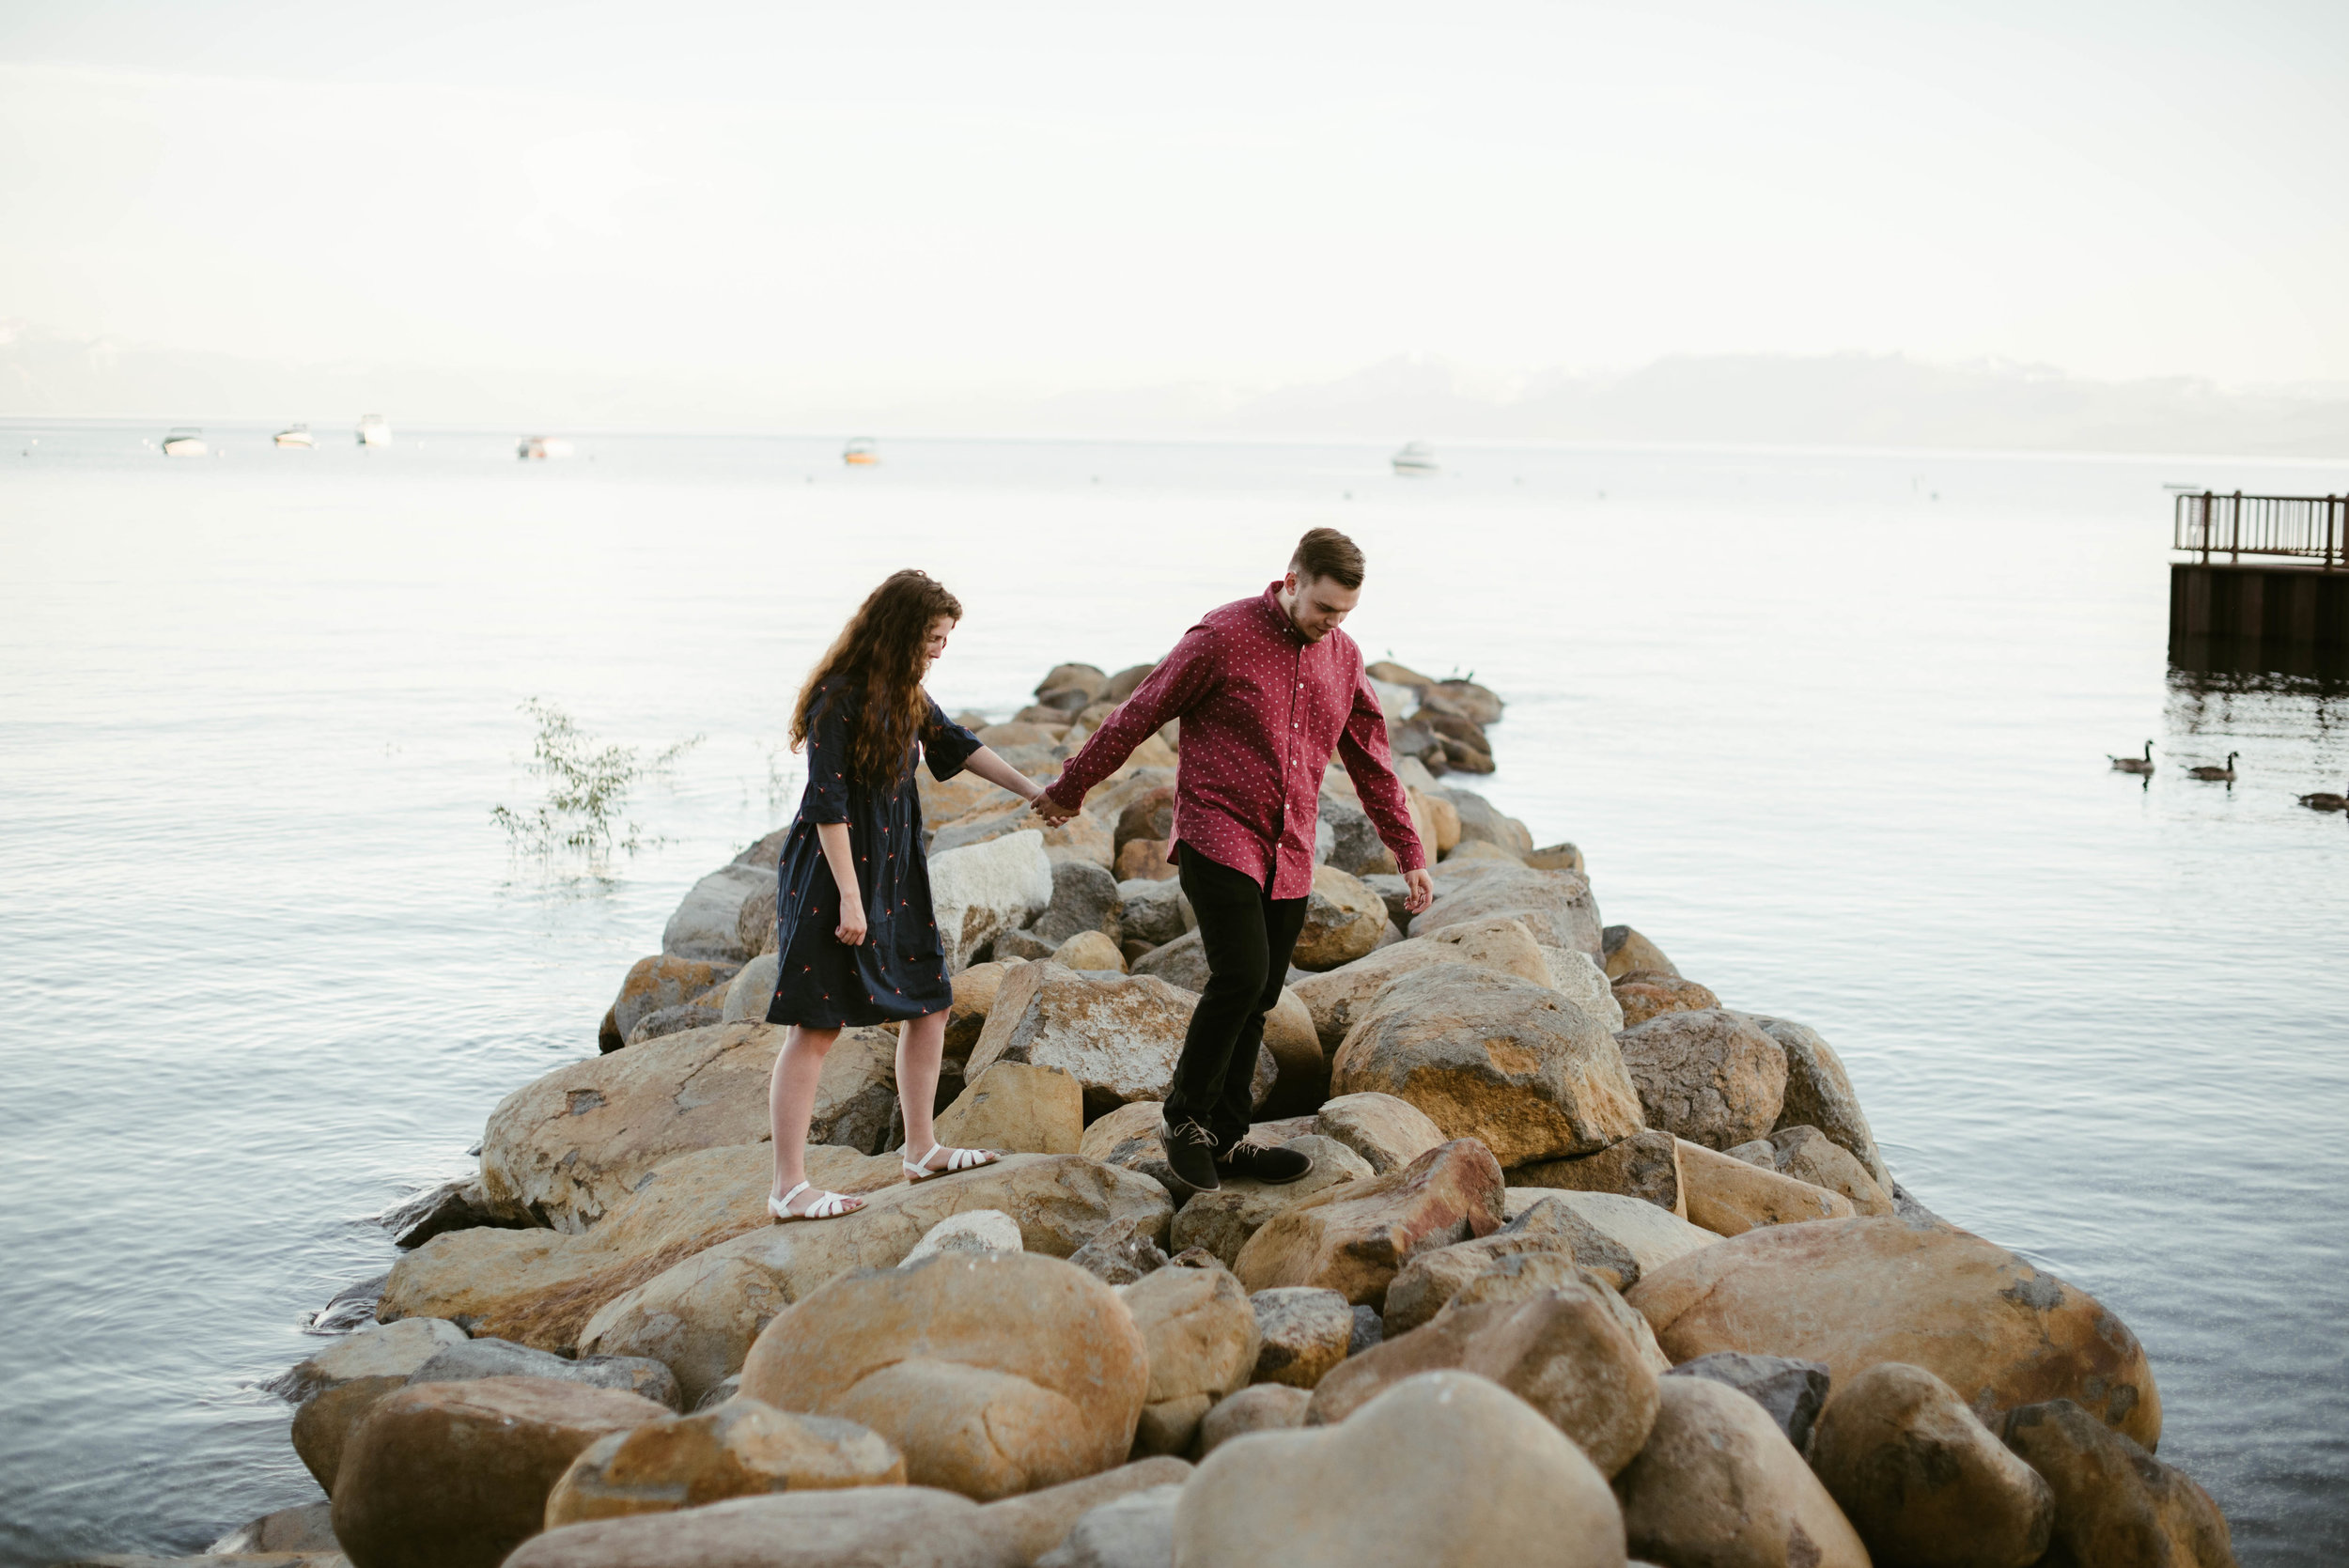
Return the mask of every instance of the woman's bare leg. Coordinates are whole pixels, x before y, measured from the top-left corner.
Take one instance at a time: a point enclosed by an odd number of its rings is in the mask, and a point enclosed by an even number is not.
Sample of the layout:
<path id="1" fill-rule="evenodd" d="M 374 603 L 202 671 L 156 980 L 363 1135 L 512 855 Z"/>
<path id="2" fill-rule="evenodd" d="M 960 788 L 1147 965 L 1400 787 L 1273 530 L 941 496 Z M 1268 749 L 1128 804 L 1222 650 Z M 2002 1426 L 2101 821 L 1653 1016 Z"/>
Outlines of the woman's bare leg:
<path id="1" fill-rule="evenodd" d="M 904 1157 L 916 1160 L 927 1153 L 936 1141 L 933 1120 L 936 1094 L 941 1068 L 943 1036 L 948 1015 L 942 1011 L 901 1023 L 895 1061 L 905 1134 Z"/>
<path id="2" fill-rule="evenodd" d="M 818 1030 L 794 1025 L 788 1031 L 771 1074 L 770 1103 L 775 1174 L 771 1197 L 778 1200 L 806 1178 L 804 1162 L 807 1137 L 824 1059 L 840 1032 L 837 1029 Z M 813 1194 L 801 1194 L 793 1206 L 802 1209 Z M 862 1206 L 861 1201 L 851 1200 L 850 1207 Z M 942 1048 L 942 1019 L 939 1042 Z"/>

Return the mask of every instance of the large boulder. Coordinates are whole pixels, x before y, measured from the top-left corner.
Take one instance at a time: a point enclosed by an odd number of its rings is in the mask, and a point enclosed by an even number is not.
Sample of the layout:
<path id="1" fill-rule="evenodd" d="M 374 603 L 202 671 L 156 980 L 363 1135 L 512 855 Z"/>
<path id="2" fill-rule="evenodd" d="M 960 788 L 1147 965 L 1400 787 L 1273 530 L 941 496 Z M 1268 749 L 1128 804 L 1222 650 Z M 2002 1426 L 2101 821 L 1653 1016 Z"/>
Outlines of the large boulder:
<path id="1" fill-rule="evenodd" d="M 1133 1101 L 1163 1100 L 1197 998 L 1158 978 L 1074 971 L 1050 960 L 1018 966 L 1005 976 L 965 1071 L 974 1078 L 999 1060 L 1062 1068 L 1075 1078 L 1082 1090 L 1088 1121 Z M 1268 1052 L 1260 1050 L 1259 1071 L 1268 1085 L 1277 1071 Z"/>
<path id="2" fill-rule="evenodd" d="M 982 1510 L 965 1498 L 926 1487 L 869 1486 L 738 1498 L 673 1514 L 594 1520 L 548 1531 L 525 1544 L 506 1560 L 506 1568 L 841 1568 L 848 1564 L 876 1568 L 1003 1568 L 1011 1560 L 998 1543 L 980 1533 Z"/>
<path id="3" fill-rule="evenodd" d="M 1826 1366 L 1792 1358 L 1719 1351 L 1672 1367 L 1664 1375 L 1704 1377 L 1748 1395 L 1766 1410 L 1798 1452 L 1806 1452 L 1816 1420 L 1828 1395 L 1830 1381 Z"/>
<path id="4" fill-rule="evenodd" d="M 629 970 L 609 1012 L 613 1029 L 625 1041 L 644 1018 L 654 1013 L 691 1002 L 712 989 L 728 985 L 739 970 L 735 962 L 686 957 L 665 953 L 640 959 Z"/>
<path id="5" fill-rule="evenodd" d="M 1330 864 L 1315 866 L 1303 925 L 1292 954 L 1292 962 L 1299 968 L 1316 971 L 1330 970 L 1362 957 L 1376 949 L 1388 924 L 1384 901 L 1359 878 Z"/>
<path id="6" fill-rule="evenodd" d="M 1439 1145 L 1398 1171 L 1326 1189 L 1284 1209 L 1261 1227 L 1241 1250 L 1235 1270 L 1251 1292 L 1280 1286 L 1310 1285 L 1338 1290 L 1352 1303 L 1381 1306 L 1393 1275 L 1419 1251 L 1494 1232 L 1504 1221 L 1501 1173 L 1489 1150 L 1473 1141 L 1460 1140 Z"/>
<path id="7" fill-rule="evenodd" d="M 1262 1349 L 1256 1316 L 1237 1280 L 1225 1268 L 1164 1267 L 1118 1291 L 1144 1343 L 1149 1383 L 1136 1435 L 1137 1451 L 1145 1453 L 1178 1453 L 1190 1449 L 1199 1422 L 1213 1404 L 1249 1383 Z"/>
<path id="8" fill-rule="evenodd" d="M 2233 1568 L 2235 1561 L 2226 1520 L 2210 1496 L 2186 1474 L 2159 1461 L 2123 1433 L 2113 1431 L 2067 1398 L 2015 1408 L 2006 1414 L 2001 1430 L 2005 1445 L 2048 1483 L 2054 1501 L 2050 1548 L 2042 1561 L 2049 1568 Z"/>
<path id="9" fill-rule="evenodd" d="M 739 929 L 742 908 L 747 899 L 774 887 L 778 871 L 771 861 L 763 867 L 733 862 L 701 877 L 688 893 L 663 927 L 662 953 L 683 957 L 738 964 L 753 955 L 755 949 L 744 946 Z"/>
<path id="10" fill-rule="evenodd" d="M 1003 1152 L 1065 1154 L 1077 1152 L 1083 1128 L 1083 1094 L 1080 1083 L 1063 1067 L 998 1060 L 970 1079 L 963 1092 L 936 1120 L 935 1139 L 951 1146 L 982 1148 Z"/>
<path id="11" fill-rule="evenodd" d="M 1272 1382 L 1310 1390 L 1350 1353 L 1354 1332 L 1354 1308 L 1336 1291 L 1312 1287 L 1279 1287 L 1254 1293 L 1249 1299 L 1256 1320 L 1262 1346 L 1250 1380 L 1256 1383 Z"/>
<path id="12" fill-rule="evenodd" d="M 1724 1150 L 1766 1136 L 1777 1123 L 1787 1076 L 1785 1052 L 1746 1015 L 1716 1009 L 1662 1014 L 1616 1036 L 1623 1058 L 1636 1085 L 1647 1125 L 1712 1149 Z"/>
<path id="13" fill-rule="evenodd" d="M 1688 1217 L 1694 1223 L 1719 1235 L 1734 1236 L 1758 1227 L 1849 1217 L 1856 1212 L 1850 1201 L 1841 1195 L 1684 1140 L 1679 1157 L 1686 1183 Z"/>
<path id="14" fill-rule="evenodd" d="M 1669 1377 L 1659 1380 L 1660 1406 L 1643 1450 L 1615 1480 L 1631 1551 L 1666 1564 L 1702 1564 L 1708 1568 L 1871 1568 L 1869 1552 L 1830 1497 L 1766 1411 L 1741 1392 L 1701 1377 Z"/>
<path id="15" fill-rule="evenodd" d="M 1132 960 L 1129 967 L 1133 974 L 1153 976 L 1194 994 L 1204 990 L 1209 976 L 1203 939 L 1195 927 Z"/>
<path id="16" fill-rule="evenodd" d="M 1801 1024 L 1775 1017 L 1758 1017 L 1753 1021 L 1781 1047 L 1787 1060 L 1787 1079 L 1777 1128 L 1812 1126 L 1860 1161 L 1887 1192 L 1893 1184 L 1843 1065 L 1833 1048 L 1813 1031 Z"/>
<path id="17" fill-rule="evenodd" d="M 1005 973 L 1012 966 L 1004 962 L 991 961 L 970 966 L 952 975 L 953 1001 L 949 1012 L 942 1054 L 949 1061 L 964 1062 L 976 1043 Z"/>
<path id="18" fill-rule="evenodd" d="M 1601 958 L 1605 973 L 1610 982 L 1633 972 L 1645 970 L 1677 975 L 1677 969 L 1664 953 L 1650 939 L 1628 925 L 1610 925 L 1603 928 Z"/>
<path id="19" fill-rule="evenodd" d="M 1669 1133 L 1647 1128 L 1594 1154 L 1564 1159 L 1535 1162 L 1514 1169 L 1509 1174 L 1512 1187 L 1548 1188 L 1617 1194 L 1644 1200 L 1686 1219 L 1687 1215 L 1684 1179 L 1679 1156 L 1681 1141 Z"/>
<path id="20" fill-rule="evenodd" d="M 490 1335 L 557 1352 L 570 1352 L 589 1317 L 602 1305 L 690 1256 L 772 1222 L 765 1204 L 772 1183 L 772 1146 L 756 1142 L 677 1156 L 646 1174 L 637 1190 L 621 1199 L 596 1227 L 582 1235 L 545 1229 L 476 1229 L 443 1234 L 402 1257 L 394 1268 L 376 1310 L 386 1321 L 444 1317 Z M 871 1157 L 835 1147 L 814 1146 L 806 1154 L 809 1178 L 834 1190 L 866 1193 L 899 1187 L 903 1176 L 896 1157 Z"/>
<path id="21" fill-rule="evenodd" d="M 1576 1280 L 1584 1269 L 1613 1291 L 1626 1289 L 1640 1278 L 1641 1265 L 1631 1250 L 1580 1217 L 1562 1198 L 1545 1200 L 1517 1214 L 1494 1234 L 1415 1255 L 1391 1284 L 1384 1311 L 1383 1332 L 1391 1338 L 1432 1319 L 1474 1279 L 1507 1265 L 1528 1289 L 1538 1280 L 1556 1276 Z M 1535 1269 L 1521 1261 L 1538 1254 L 1551 1258 L 1552 1265 Z"/>
<path id="22" fill-rule="evenodd" d="M 548 1496 L 575 1458 L 600 1437 L 669 1416 L 660 1405 L 625 1392 L 530 1377 L 498 1377 L 483 1380 L 411 1386 L 382 1398 L 348 1441 L 334 1494 L 333 1530 L 356 1568 L 495 1568 L 514 1547 L 542 1529 Z"/>
<path id="23" fill-rule="evenodd" d="M 309 1393 L 293 1415 L 289 1436 L 297 1456 L 325 1494 L 333 1495 L 343 1454 L 350 1437 L 381 1400 L 407 1387 L 407 1374 L 370 1374 L 347 1379 Z"/>
<path id="24" fill-rule="evenodd" d="M 1370 1180 L 1376 1172 L 1348 1147 L 1315 1134 L 1286 1140 L 1283 1145 L 1306 1156 L 1314 1164 L 1304 1176 L 1286 1185 L 1271 1186 L 1249 1176 L 1223 1176 L 1219 1189 L 1191 1194 L 1174 1216 L 1170 1246 L 1177 1251 L 1195 1247 L 1213 1254 L 1228 1267 L 1233 1266 L 1247 1241 L 1275 1215 L 1319 1191 L 1346 1183 Z"/>
<path id="25" fill-rule="evenodd" d="M 1595 1287 L 1576 1281 L 1529 1300 L 1457 1308 L 1346 1361 L 1323 1378 L 1306 1413 L 1307 1425 L 1341 1422 L 1392 1385 L 1429 1370 L 1460 1370 L 1486 1376 L 1515 1393 L 1573 1440 L 1601 1473 L 1611 1477 L 1630 1462 L 1646 1439 L 1657 1408 L 1657 1377 Z"/>
<path id="26" fill-rule="evenodd" d="M 1264 1090 L 1256 1101 L 1263 1115 L 1309 1114 L 1329 1096 L 1330 1061 L 1307 1010 L 1294 989 L 1283 987 L 1278 1002 L 1266 1014 L 1259 1070 L 1268 1056 L 1275 1076 L 1269 1088 Z"/>
<path id="27" fill-rule="evenodd" d="M 1123 938 L 1123 901 L 1116 879 L 1105 869 L 1083 860 L 1061 859 L 1052 863 L 1053 894 L 1047 908 L 1031 928 L 1039 939 L 1055 947 L 1082 933 L 1093 932 L 1108 938 L 1113 945 Z"/>
<path id="28" fill-rule="evenodd" d="M 1897 1213 L 1897 1206 L 1884 1185 L 1879 1184 L 1860 1159 L 1827 1137 L 1820 1129 L 1807 1126 L 1785 1126 L 1782 1112 L 1781 1128 L 1770 1135 L 1774 1169 L 1786 1175 L 1838 1193 L 1848 1199 L 1858 1214 L 1887 1217 Z"/>
<path id="29" fill-rule="evenodd" d="M 1624 1568 L 1621 1514 L 1604 1478 L 1570 1439 L 1509 1392 L 1472 1374 L 1440 1370 L 1399 1381 L 1342 1425 L 1260 1432 L 1218 1447 L 1200 1466 L 1177 1504 L 1174 1568 L 1205 1568 L 1265 1560 L 1270 1551 L 1290 1568 L 1468 1568 L 1476 1564 L 1543 1564 L 1547 1568 Z"/>
<path id="30" fill-rule="evenodd" d="M 1039 830 L 1033 825 L 1036 821 L 1026 803 L 999 793 L 955 820 L 940 827 L 931 837 L 930 849 L 933 857 L 1028 833 L 1038 833 L 1038 844 L 1050 862 L 1074 859 L 1108 872 L 1114 862 L 1111 825 L 1088 808 L 1059 825 Z"/>
<path id="31" fill-rule="evenodd" d="M 1437 792 L 1455 808 L 1460 819 L 1460 843 L 1487 843 L 1507 851 L 1514 857 L 1521 857 L 1534 848 L 1532 833 L 1523 823 L 1500 812 L 1485 796 L 1474 790 L 1448 786 Z"/>
<path id="32" fill-rule="evenodd" d="M 779 973 L 780 954 L 771 950 L 751 958 L 726 986 L 719 1021 L 723 1023 L 764 1022 L 775 991 Z"/>
<path id="33" fill-rule="evenodd" d="M 1120 881 L 1118 887 L 1123 911 L 1120 936 L 1123 941 L 1138 941 L 1153 948 L 1171 942 L 1196 928 L 1196 917 L 1178 882 L 1171 879 L 1138 877 Z"/>
<path id="34" fill-rule="evenodd" d="M 1635 971 L 1611 982 L 1610 993 L 1625 1020 L 1623 1027 L 1635 1027 L 1666 1013 L 1719 1008 L 1719 997 L 1708 987 L 1686 978 L 1651 971 Z"/>
<path id="35" fill-rule="evenodd" d="M 837 1418 L 786 1413 L 754 1399 L 736 1398 L 696 1414 L 652 1421 L 599 1438 L 575 1459 L 548 1497 L 544 1516 L 548 1529 L 589 1520 L 696 1508 L 733 1498 L 797 1490 L 904 1484 L 905 1462 L 893 1447 L 866 1428 Z"/>
<path id="36" fill-rule="evenodd" d="M 1717 1244 L 1721 1238 L 1649 1202 L 1614 1193 L 1549 1188 L 1511 1187 L 1506 1190 L 1507 1207 L 1512 1219 L 1553 1198 L 1608 1243 L 1627 1252 L 1637 1265 L 1641 1276 L 1699 1250 Z"/>
<path id="37" fill-rule="evenodd" d="M 590 1228 L 663 1163 L 685 1152 L 759 1141 L 770 1135 L 766 1087 L 786 1030 L 758 1022 L 693 1030 L 559 1068 L 505 1097 L 489 1119 L 481 1154 L 484 1200 L 499 1214 L 573 1233 Z M 812 1143 L 839 1142 L 871 1154 L 888 1127 L 894 1100 L 894 1037 L 879 1030 L 845 1030 L 825 1059 L 810 1136 Z"/>
<path id="38" fill-rule="evenodd" d="M 1945 1382 L 1922 1368 L 1884 1361 L 1838 1385 L 1814 1427 L 1809 1463 L 1878 1561 L 1927 1568 L 2029 1568 L 2047 1550 L 2055 1499 L 2047 1483 L 2005 1447 Z"/>
<path id="39" fill-rule="evenodd" d="M 411 1376 L 441 1350 L 466 1341 L 465 1331 L 452 1321 L 416 1315 L 397 1322 L 369 1325 L 332 1342 L 266 1386 L 272 1391 L 297 1405 L 321 1391 L 360 1377 Z"/>
<path id="40" fill-rule="evenodd" d="M 1111 1469 L 1126 1458 L 1151 1383 L 1147 1347 L 1132 1315 L 1112 1287 L 1058 1259 L 1022 1252 L 1009 1255 L 942 1254 L 908 1269 L 855 1273 L 835 1279 L 778 1317 L 761 1334 L 743 1368 L 742 1393 L 778 1407 L 856 1421 L 892 1442 L 906 1456 L 908 1480 L 988 1501 Z"/>
<path id="41" fill-rule="evenodd" d="M 1138 1460 L 1082 1479 L 991 1502 L 979 1509 L 967 1537 L 982 1545 L 989 1555 L 983 1560 L 995 1568 L 1014 1568 L 1043 1557 L 1064 1543 L 1085 1515 L 1121 1498 L 1166 1485 L 1181 1485 L 1193 1469 L 1187 1460 L 1161 1454 Z"/>
<path id="42" fill-rule="evenodd" d="M 675 1378 L 663 1363 L 646 1358 L 598 1357 L 568 1358 L 495 1337 L 477 1337 L 446 1346 L 426 1362 L 409 1380 L 412 1385 L 511 1376 L 542 1378 L 634 1393 L 674 1410 L 679 1408 L 681 1396 Z"/>
<path id="43" fill-rule="evenodd" d="M 770 1224 L 689 1257 L 604 1304 L 579 1333 L 579 1349 L 587 1354 L 653 1355 L 676 1371 L 690 1404 L 739 1369 L 760 1331 L 783 1311 L 851 1269 L 894 1266 L 941 1219 L 968 1209 L 1000 1209 L 1017 1221 L 1026 1252 L 1057 1259 L 1071 1255 L 1108 1226 L 1125 1221 L 1154 1241 L 1163 1241 L 1173 1207 L 1163 1188 L 1147 1178 L 1071 1155 L 1016 1155 L 958 1176 L 872 1192 L 863 1209 L 831 1221 Z"/>
<path id="44" fill-rule="evenodd" d="M 1331 831 L 1331 847 L 1326 863 L 1356 877 L 1397 872 L 1399 863 L 1379 836 L 1372 820 L 1357 802 L 1325 794 L 1318 802 L 1318 820 Z"/>
<path id="45" fill-rule="evenodd" d="M 1624 1028 L 1624 1014 L 1602 970 L 1589 955 L 1579 950 L 1547 945 L 1541 949 L 1548 972 L 1548 984 L 1603 1025 L 1611 1034 Z"/>
<path id="46" fill-rule="evenodd" d="M 1986 1422 L 2005 1409 L 2068 1397 L 2132 1438 L 2152 1445 L 2160 1435 L 2160 1400 L 2142 1348 L 2123 1323 L 2089 1295 L 1977 1235 L 1929 1221 L 1857 1218 L 1752 1230 L 1648 1271 L 1627 1299 L 1648 1317 L 1665 1352 L 1676 1362 L 1725 1349 L 1793 1357 L 1827 1364 L 1837 1385 L 1881 1361 L 1900 1361 L 1926 1368 L 1953 1388 Z"/>
<path id="47" fill-rule="evenodd" d="M 1161 1568 L 1172 1561 L 1174 1519 L 1182 1486 L 1178 1483 L 1168 1483 L 1123 1497 L 1089 1511 L 1077 1521 L 1062 1544 L 1037 1560 L 1036 1568 Z"/>
<path id="48" fill-rule="evenodd" d="M 1445 1141 L 1443 1130 L 1416 1107 L 1389 1094 L 1370 1092 L 1335 1096 L 1325 1102 L 1316 1114 L 1315 1131 L 1353 1150 L 1379 1175 L 1400 1169 Z"/>
<path id="49" fill-rule="evenodd" d="M 1541 983 L 1473 965 L 1447 964 L 1408 972 L 1380 992 L 1350 1032 L 1332 1063 L 1331 1089 L 1338 1094 L 1380 1092 L 1405 1100 L 1423 1110 L 1450 1138 L 1478 1138 L 1504 1165 L 1598 1152 L 1641 1129 L 1641 1097 L 1613 1038 L 1595 1019 Z"/>
<path id="50" fill-rule="evenodd" d="M 1412 933 L 1421 937 L 1467 921 L 1510 916 L 1522 921 L 1539 943 L 1579 951 L 1596 959 L 1601 954 L 1601 919 L 1587 880 L 1578 873 L 1542 870 L 1501 864 L 1439 896 L 1434 904 L 1412 921 Z"/>
<path id="51" fill-rule="evenodd" d="M 1295 988 L 1325 1049 L 1334 1054 L 1357 1021 L 1388 985 L 1421 969 L 1448 964 L 1468 964 L 1508 973 L 1540 986 L 1552 983 L 1547 956 L 1521 922 L 1506 916 L 1458 924 L 1429 936 L 1412 938 L 1377 950 L 1346 965 L 1299 980 Z"/>
<path id="52" fill-rule="evenodd" d="M 1226 1441 L 1256 1432 L 1287 1430 L 1300 1426 L 1311 1399 L 1311 1389 L 1275 1381 L 1258 1382 L 1217 1404 L 1201 1422 L 1197 1439 L 1197 1456 L 1202 1459 Z"/>
<path id="53" fill-rule="evenodd" d="M 1040 831 L 1030 829 L 1003 834 L 965 847 L 934 851 L 927 860 L 934 912 L 950 972 L 968 967 L 979 950 L 1003 932 L 1023 926 L 1050 907 L 1054 891 L 1051 866 Z"/>

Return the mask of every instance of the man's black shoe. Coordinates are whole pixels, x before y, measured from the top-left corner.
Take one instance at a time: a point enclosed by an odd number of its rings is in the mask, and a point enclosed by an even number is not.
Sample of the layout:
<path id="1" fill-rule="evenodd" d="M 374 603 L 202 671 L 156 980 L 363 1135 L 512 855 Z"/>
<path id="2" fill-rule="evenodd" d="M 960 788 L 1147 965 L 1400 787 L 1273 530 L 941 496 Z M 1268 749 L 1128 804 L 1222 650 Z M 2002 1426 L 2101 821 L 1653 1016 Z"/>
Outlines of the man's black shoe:
<path id="1" fill-rule="evenodd" d="M 1220 1172 L 1230 1176 L 1249 1178 L 1266 1185 L 1285 1185 L 1301 1179 L 1313 1170 L 1310 1156 L 1286 1147 L 1257 1144 L 1243 1141 L 1229 1151 L 1216 1165 Z"/>
<path id="2" fill-rule="evenodd" d="M 1217 1140 L 1211 1129 L 1199 1121 L 1188 1119 L 1180 1122 L 1161 1122 L 1160 1133 L 1170 1168 L 1177 1180 L 1196 1190 L 1210 1191 L 1220 1188 L 1215 1156 Z"/>

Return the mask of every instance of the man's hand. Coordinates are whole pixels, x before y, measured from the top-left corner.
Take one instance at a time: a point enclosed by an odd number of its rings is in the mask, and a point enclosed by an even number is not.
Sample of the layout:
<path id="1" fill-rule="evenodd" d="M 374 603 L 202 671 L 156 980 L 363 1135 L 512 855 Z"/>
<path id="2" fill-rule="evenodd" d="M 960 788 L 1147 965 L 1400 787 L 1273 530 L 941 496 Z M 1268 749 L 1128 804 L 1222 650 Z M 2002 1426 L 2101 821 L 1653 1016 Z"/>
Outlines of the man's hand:
<path id="1" fill-rule="evenodd" d="M 1031 810 L 1049 827 L 1057 827 L 1070 820 L 1077 813 L 1077 808 L 1062 806 L 1048 794 L 1040 792 L 1030 802 Z"/>
<path id="2" fill-rule="evenodd" d="M 1406 908 L 1408 912 L 1415 915 L 1424 911 L 1433 902 L 1435 894 L 1430 875 L 1425 869 L 1415 869 L 1404 874 L 1408 891 Z"/>
<path id="3" fill-rule="evenodd" d="M 867 934 L 866 915 L 860 901 L 843 899 L 839 923 L 835 930 L 835 938 L 845 945 L 861 945 L 865 941 Z"/>

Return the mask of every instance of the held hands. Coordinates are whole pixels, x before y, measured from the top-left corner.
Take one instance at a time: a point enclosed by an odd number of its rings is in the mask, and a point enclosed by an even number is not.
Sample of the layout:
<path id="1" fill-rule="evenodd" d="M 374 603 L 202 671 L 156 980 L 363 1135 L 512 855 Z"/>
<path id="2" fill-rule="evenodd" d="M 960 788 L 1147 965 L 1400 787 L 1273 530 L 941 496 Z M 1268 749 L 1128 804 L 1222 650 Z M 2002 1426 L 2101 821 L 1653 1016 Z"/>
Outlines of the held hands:
<path id="1" fill-rule="evenodd" d="M 1405 874 L 1408 893 L 1406 901 L 1406 910 L 1415 915 L 1423 911 L 1433 903 L 1434 893 L 1431 876 L 1425 869 L 1415 869 Z"/>
<path id="2" fill-rule="evenodd" d="M 860 898 L 844 898 L 841 905 L 840 920 L 835 931 L 835 938 L 845 945 L 856 946 L 864 943 L 867 934 L 866 917 Z"/>
<path id="3" fill-rule="evenodd" d="M 1029 800 L 1030 809 L 1049 827 L 1057 827 L 1070 820 L 1077 813 L 1077 808 L 1064 807 L 1040 789 Z"/>

